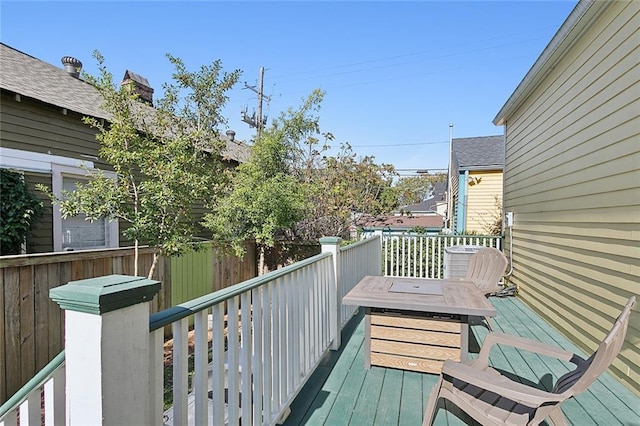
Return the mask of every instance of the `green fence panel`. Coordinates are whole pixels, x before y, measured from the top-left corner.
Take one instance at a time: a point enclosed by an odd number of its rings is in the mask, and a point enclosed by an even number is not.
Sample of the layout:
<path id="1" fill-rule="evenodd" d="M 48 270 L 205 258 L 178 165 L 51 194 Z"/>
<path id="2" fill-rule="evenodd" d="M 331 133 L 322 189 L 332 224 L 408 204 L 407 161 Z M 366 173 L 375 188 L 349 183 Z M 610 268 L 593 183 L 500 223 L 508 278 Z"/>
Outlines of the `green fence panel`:
<path id="1" fill-rule="evenodd" d="M 213 250 L 210 244 L 204 243 L 198 251 L 191 252 L 180 256 L 175 256 L 171 258 L 171 289 L 172 305 L 176 305 L 212 292 L 213 290 Z"/>

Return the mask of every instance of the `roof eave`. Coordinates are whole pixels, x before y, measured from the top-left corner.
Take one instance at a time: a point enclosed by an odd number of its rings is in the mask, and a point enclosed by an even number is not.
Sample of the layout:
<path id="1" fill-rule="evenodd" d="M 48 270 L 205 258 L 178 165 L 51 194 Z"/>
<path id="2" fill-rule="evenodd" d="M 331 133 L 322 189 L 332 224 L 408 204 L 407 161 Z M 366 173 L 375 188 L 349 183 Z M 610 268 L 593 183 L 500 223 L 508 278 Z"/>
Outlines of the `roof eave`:
<path id="1" fill-rule="evenodd" d="M 575 42 L 592 23 L 598 17 L 610 6 L 612 2 L 592 0 L 581 0 L 575 7 L 538 58 L 493 120 L 494 125 L 499 126 L 504 124 L 508 116 L 519 107 L 538 86 Z"/>
<path id="2" fill-rule="evenodd" d="M 461 166 L 457 169 L 460 171 L 484 171 L 497 170 L 501 171 L 505 168 L 504 167 L 503 165 L 488 165 L 478 166 L 473 165 L 469 166 Z"/>

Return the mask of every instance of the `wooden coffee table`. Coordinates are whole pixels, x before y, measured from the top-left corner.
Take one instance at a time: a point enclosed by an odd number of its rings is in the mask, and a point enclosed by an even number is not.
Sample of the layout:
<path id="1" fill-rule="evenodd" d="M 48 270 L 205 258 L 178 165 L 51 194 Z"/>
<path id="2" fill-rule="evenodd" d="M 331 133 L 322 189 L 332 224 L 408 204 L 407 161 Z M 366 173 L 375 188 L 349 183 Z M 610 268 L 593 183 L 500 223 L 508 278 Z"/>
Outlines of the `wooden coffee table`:
<path id="1" fill-rule="evenodd" d="M 365 276 L 343 299 L 343 304 L 365 307 L 365 368 L 369 369 L 372 365 L 438 374 L 445 359 L 465 361 L 468 354 L 469 316 L 492 317 L 496 315 L 495 309 L 481 292 L 470 282 L 457 279 L 429 279 L 371 276 Z"/>

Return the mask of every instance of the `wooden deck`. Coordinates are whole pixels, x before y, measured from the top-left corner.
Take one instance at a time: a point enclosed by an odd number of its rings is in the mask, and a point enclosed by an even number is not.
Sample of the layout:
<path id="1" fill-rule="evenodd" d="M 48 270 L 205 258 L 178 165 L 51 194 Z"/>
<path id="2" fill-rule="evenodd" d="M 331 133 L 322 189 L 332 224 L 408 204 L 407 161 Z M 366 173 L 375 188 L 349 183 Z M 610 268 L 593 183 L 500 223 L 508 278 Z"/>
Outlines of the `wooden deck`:
<path id="1" fill-rule="evenodd" d="M 291 413 L 284 425 L 420 425 L 428 395 L 438 376 L 391 369 L 373 367 L 368 371 L 363 368 L 364 321 L 361 313 L 350 321 L 343 331 L 343 345 L 340 351 L 330 353 L 315 372 L 291 406 Z M 640 399 L 610 375 L 606 373 L 584 393 L 562 405 L 563 411 L 572 425 L 640 425 Z M 515 297 L 503 298 L 490 298 L 499 313 L 493 320 L 494 329 L 554 344 L 579 354 L 582 352 L 529 309 Z M 549 390 L 557 377 L 565 373 L 571 365 L 546 357 L 523 353 L 511 348 L 500 347 L 491 351 L 490 362 L 494 367 L 514 374 L 524 382 L 533 382 Z M 442 401 L 435 421 L 435 425 L 454 425 L 475 424 L 472 420 L 454 407 L 443 408 Z M 482 320 L 472 321 L 469 347 L 470 357 L 476 356 L 481 342 L 488 331 Z M 554 375 L 545 374 L 551 371 Z"/>

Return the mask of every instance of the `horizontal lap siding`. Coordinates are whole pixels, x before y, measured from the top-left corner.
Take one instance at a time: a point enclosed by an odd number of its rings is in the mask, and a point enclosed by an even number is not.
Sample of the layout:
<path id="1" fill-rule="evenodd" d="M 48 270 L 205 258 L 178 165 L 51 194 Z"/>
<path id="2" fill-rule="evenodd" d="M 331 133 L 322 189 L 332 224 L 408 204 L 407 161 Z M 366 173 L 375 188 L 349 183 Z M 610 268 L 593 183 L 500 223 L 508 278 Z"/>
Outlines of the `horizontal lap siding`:
<path id="1" fill-rule="evenodd" d="M 7 148 L 79 159 L 94 162 L 95 166 L 104 169 L 111 169 L 105 163 L 95 159 L 98 154 L 99 145 L 95 138 L 96 131 L 82 123 L 82 115 L 69 111 L 64 115 L 61 108 L 51 106 L 24 97 L 18 103 L 13 95 L 3 92 L 1 97 L 2 105 L 2 114 L 0 114 L 0 146 Z M 30 191 L 43 201 L 44 208 L 42 217 L 38 220 L 27 241 L 27 253 L 43 253 L 53 251 L 53 220 L 51 203 L 45 195 L 35 189 L 35 184 L 39 183 L 51 188 L 51 173 L 25 172 L 25 180 Z"/>
<path id="2" fill-rule="evenodd" d="M 607 331 L 629 296 L 640 294 L 640 105 L 640 2 L 615 2 L 555 66 L 538 88 L 507 121 L 506 130 L 507 137 L 505 171 L 505 209 L 514 211 L 513 246 L 514 273 L 511 281 L 520 286 L 524 300 L 588 352 L 592 352 Z M 626 342 L 612 369 L 615 375 L 640 395 L 640 300 L 632 315 Z"/>
<path id="3" fill-rule="evenodd" d="M 2 146 L 9 148 L 88 160 L 95 162 L 101 169 L 107 165 L 92 158 L 83 157 L 80 155 L 98 156 L 99 145 L 95 138 L 96 130 L 82 123 L 82 115 L 69 111 L 64 115 L 61 108 L 51 106 L 23 97 L 21 102 L 16 102 L 14 97 L 3 92 L 2 97 Z"/>
<path id="4" fill-rule="evenodd" d="M 482 233 L 487 233 L 499 216 L 499 206 L 501 205 L 502 193 L 502 172 L 474 172 L 469 174 L 469 179 L 480 179 L 473 185 L 468 185 L 466 228 L 465 229 L 469 231 L 476 231 Z"/>

